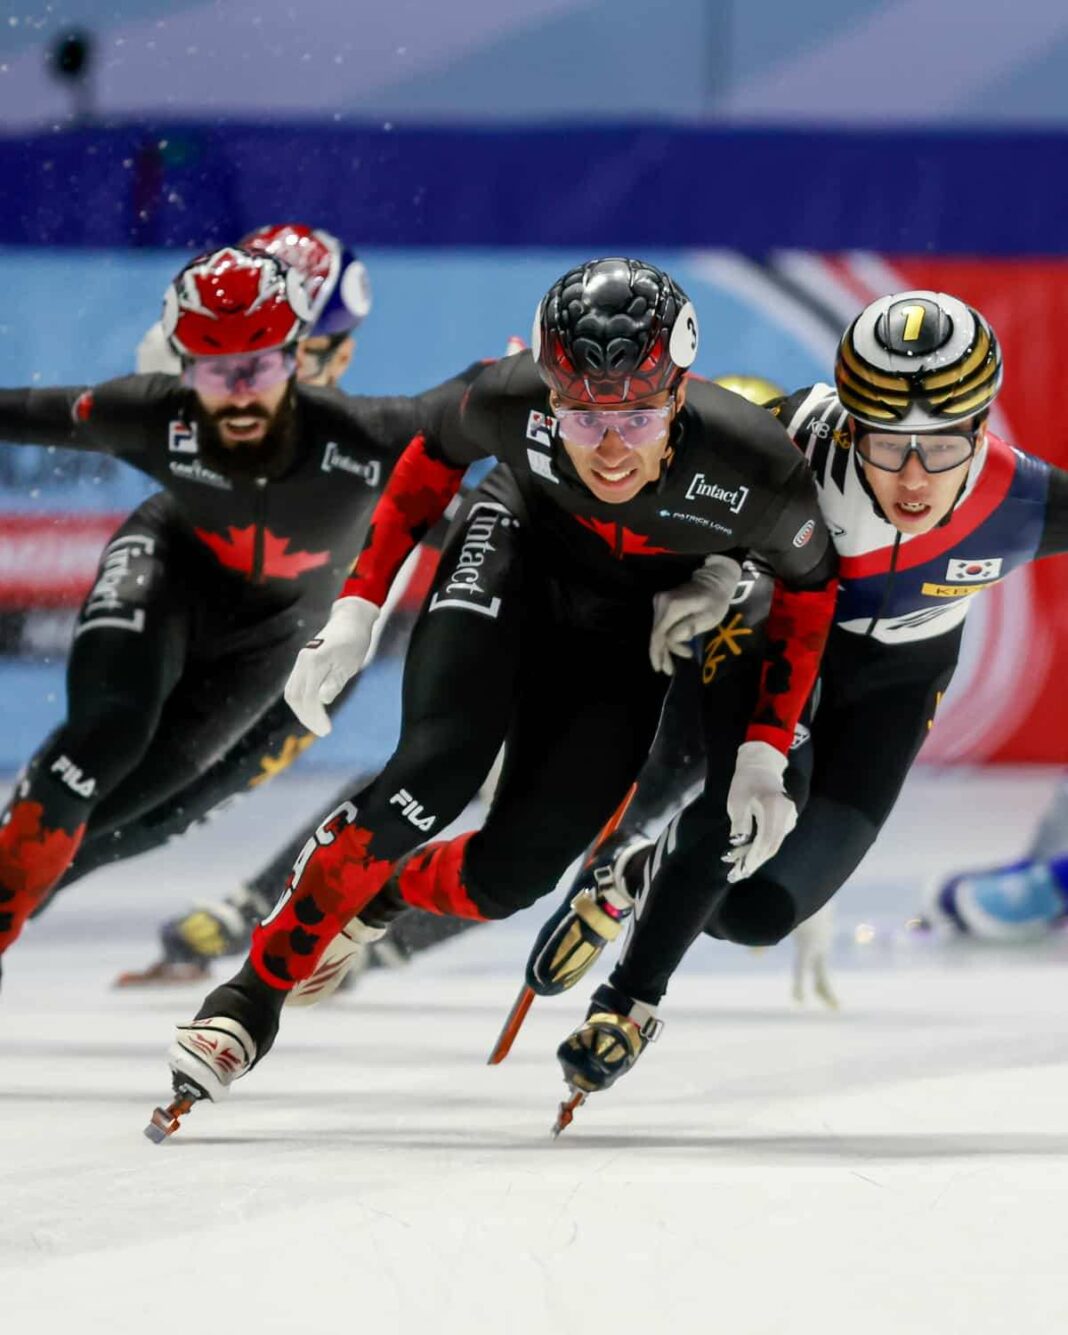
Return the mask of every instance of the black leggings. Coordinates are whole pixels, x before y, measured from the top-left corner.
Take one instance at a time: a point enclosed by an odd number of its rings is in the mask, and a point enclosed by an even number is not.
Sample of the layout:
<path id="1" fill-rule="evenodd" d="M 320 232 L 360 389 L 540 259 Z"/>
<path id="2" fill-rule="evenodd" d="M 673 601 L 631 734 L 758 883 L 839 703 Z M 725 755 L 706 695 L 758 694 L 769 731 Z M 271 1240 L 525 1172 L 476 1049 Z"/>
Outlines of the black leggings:
<path id="1" fill-rule="evenodd" d="M 412 635 L 405 666 L 402 729 L 397 749 L 376 781 L 355 798 L 361 821 L 375 831 L 375 849 L 393 861 L 451 822 L 476 795 L 504 742 L 505 765 L 485 822 L 467 843 L 463 861 L 465 882 L 483 917 L 504 917 L 545 895 L 619 804 L 649 751 L 668 679 L 654 672 L 647 657 L 652 600 L 617 600 L 595 593 L 577 597 L 545 574 L 537 545 L 528 537 L 523 503 L 510 473 L 498 467 L 472 495 L 443 552 L 437 578 Z M 406 792 L 435 823 L 423 832 L 406 814 L 397 793 Z M 475 568 L 469 562 L 486 531 L 492 548 Z"/>
<path id="2" fill-rule="evenodd" d="M 498 466 L 470 497 L 443 551 L 435 581 L 412 635 L 404 670 L 401 735 L 395 751 L 378 778 L 332 813 L 300 852 L 279 903 L 253 934 L 251 962 L 263 979 L 283 988 L 308 976 L 333 936 L 355 913 L 371 923 L 390 919 L 401 902 L 455 916 L 490 919 L 506 917 L 548 893 L 621 802 L 649 751 L 668 679 L 653 672 L 647 651 L 653 606 L 649 597 L 587 589 L 552 575 L 548 553 L 528 530 L 525 506 L 509 470 Z M 503 743 L 506 751 L 503 772 L 484 824 L 476 833 L 435 841 L 476 794 Z"/>
<path id="3" fill-rule="evenodd" d="M 106 828 L 93 825 L 57 889 L 63 889 L 103 866 L 148 852 L 217 814 L 225 805 L 251 792 L 286 769 L 317 739 L 296 718 L 278 690 L 262 716 L 222 755 L 157 804 L 124 821 L 109 821 Z M 296 854 L 319 823 L 321 817 L 292 837 L 247 884 L 269 899 L 293 863 Z M 376 649 L 378 657 L 402 651 L 410 635 L 414 614 L 399 607 L 391 611 Z M 327 610 L 308 618 L 292 654 L 292 660 L 308 637 L 328 616 Z M 345 686 L 331 710 L 340 709 L 359 688 L 363 673 L 357 675 Z M 344 793 L 351 792 L 354 785 L 350 780 Z"/>
<path id="4" fill-rule="evenodd" d="M 858 867 L 891 812 L 934 719 L 936 709 L 952 678 L 959 646 L 959 633 L 911 646 L 883 646 L 838 632 L 824 669 L 824 689 L 812 728 L 813 771 L 808 799 L 798 823 L 777 855 L 722 900 L 706 928 L 713 935 L 748 945 L 774 944 L 823 907 Z"/>
<path id="5" fill-rule="evenodd" d="M 802 813 L 778 854 L 744 882 L 728 886 L 722 855 L 728 846 L 729 825 L 725 805 L 737 747 L 743 740 L 760 662 L 761 610 L 758 604 L 751 648 L 705 686 L 704 716 L 718 692 L 728 691 L 734 703 L 718 696 L 717 725 L 733 734 L 720 749 L 718 764 L 710 752 L 704 792 L 665 827 L 647 863 L 648 887 L 628 946 L 610 979 L 625 994 L 655 1005 L 693 940 L 702 932 L 746 945 L 768 945 L 779 941 L 827 903 L 859 865 L 888 816 L 932 722 L 937 703 L 952 677 L 959 648 L 960 631 L 929 640 L 891 646 L 834 629 L 823 662 L 814 711 L 811 702 L 797 734 L 785 785 Z"/>
<path id="6" fill-rule="evenodd" d="M 160 494 L 143 503 L 122 525 L 104 551 L 95 584 L 79 613 L 67 669 L 67 716 L 30 761 L 11 803 L 30 803 L 42 827 L 71 833 L 84 828 L 89 845 L 104 844 L 118 831 L 182 790 L 235 747 L 279 696 L 293 659 L 309 630 L 294 603 L 276 603 L 221 570 L 184 527 L 169 498 Z"/>

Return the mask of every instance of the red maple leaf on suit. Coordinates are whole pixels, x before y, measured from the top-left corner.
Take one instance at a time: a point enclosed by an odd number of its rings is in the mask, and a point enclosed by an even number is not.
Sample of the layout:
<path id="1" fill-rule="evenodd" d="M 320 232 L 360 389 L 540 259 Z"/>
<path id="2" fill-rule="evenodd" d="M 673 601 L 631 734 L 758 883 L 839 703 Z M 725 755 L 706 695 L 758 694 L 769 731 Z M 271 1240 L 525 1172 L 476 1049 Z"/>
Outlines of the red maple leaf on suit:
<path id="1" fill-rule="evenodd" d="M 70 833 L 61 827 L 51 828 L 43 824 L 44 806 L 40 803 L 23 799 L 12 806 L 0 843 L 0 881 L 8 892 L 37 894 L 51 886 L 71 862 L 84 834 L 84 823 Z"/>
<path id="2" fill-rule="evenodd" d="M 647 536 L 610 521 L 601 521 L 580 516 L 574 516 L 579 523 L 592 531 L 614 549 L 618 547 L 623 555 L 643 555 L 672 554 L 672 549 L 657 546 L 652 544 Z"/>
<path id="3" fill-rule="evenodd" d="M 263 530 L 262 574 L 264 578 L 294 579 L 311 569 L 317 568 L 327 563 L 330 555 L 328 551 L 314 552 L 297 551 L 288 553 L 290 538 L 277 536 L 268 529 Z M 201 529 L 195 529 L 196 536 L 210 548 L 223 566 L 249 575 L 253 570 L 255 557 L 255 524 L 244 528 L 228 527 L 226 536 Z"/>

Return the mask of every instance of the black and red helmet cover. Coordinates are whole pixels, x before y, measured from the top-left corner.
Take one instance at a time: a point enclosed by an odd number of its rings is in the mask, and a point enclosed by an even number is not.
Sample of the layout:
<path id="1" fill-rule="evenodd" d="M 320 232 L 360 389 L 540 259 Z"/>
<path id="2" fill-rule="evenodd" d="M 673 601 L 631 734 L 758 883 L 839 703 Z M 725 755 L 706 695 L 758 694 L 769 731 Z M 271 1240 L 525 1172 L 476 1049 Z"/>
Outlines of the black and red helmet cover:
<path id="1" fill-rule="evenodd" d="M 616 257 L 592 261 L 569 271 L 555 283 L 540 303 L 534 322 L 531 346 L 543 380 L 554 390 L 568 399 L 602 403 L 617 403 L 645 399 L 674 386 L 695 359 L 698 343 L 697 315 L 685 293 L 665 272 L 639 260 Z"/>

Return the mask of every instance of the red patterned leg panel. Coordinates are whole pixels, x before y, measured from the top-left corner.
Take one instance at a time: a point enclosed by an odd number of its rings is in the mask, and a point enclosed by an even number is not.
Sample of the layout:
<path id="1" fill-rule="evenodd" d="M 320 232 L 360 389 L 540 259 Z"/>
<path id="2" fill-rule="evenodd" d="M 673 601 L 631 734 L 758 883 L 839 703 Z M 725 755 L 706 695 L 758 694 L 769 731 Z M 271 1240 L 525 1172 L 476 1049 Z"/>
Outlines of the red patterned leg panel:
<path id="1" fill-rule="evenodd" d="M 285 892 L 276 909 L 253 932 L 250 960 L 257 974 L 270 986 L 286 991 L 312 974 L 328 944 L 347 922 L 364 907 L 389 878 L 395 863 L 384 859 L 376 859 L 368 853 L 373 832 L 358 825 L 345 825 L 345 820 L 355 816 L 355 809 L 346 803 L 320 826 L 298 857 Z"/>
<path id="2" fill-rule="evenodd" d="M 60 828 L 50 828 L 42 824 L 43 804 L 32 801 L 19 801 L 14 803 L 0 832 L 0 952 L 5 951 L 19 935 L 26 920 L 57 882 L 72 861 L 84 836 L 85 824 L 78 825 L 72 833 Z"/>
<path id="3" fill-rule="evenodd" d="M 475 832 L 471 831 L 451 840 L 430 843 L 412 855 L 396 880 L 402 898 L 410 905 L 433 913 L 485 921 L 484 917 L 472 900 L 462 878 L 462 865 L 467 844 Z"/>

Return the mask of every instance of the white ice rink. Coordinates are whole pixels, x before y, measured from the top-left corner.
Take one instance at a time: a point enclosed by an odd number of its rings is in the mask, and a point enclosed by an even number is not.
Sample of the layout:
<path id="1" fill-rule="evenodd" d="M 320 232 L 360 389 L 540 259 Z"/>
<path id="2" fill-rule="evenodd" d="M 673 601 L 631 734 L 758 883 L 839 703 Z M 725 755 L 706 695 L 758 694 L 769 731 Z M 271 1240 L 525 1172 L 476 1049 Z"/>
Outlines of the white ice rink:
<path id="1" fill-rule="evenodd" d="M 198 1107 L 173 1142 L 153 1148 L 140 1131 L 168 1087 L 164 1057 L 173 1021 L 193 1015 L 204 987 L 143 994 L 108 990 L 115 973 L 151 959 L 157 921 L 253 870 L 301 809 L 327 797 L 333 783 L 282 781 L 192 840 L 89 880 L 29 931 L 6 961 L 0 1013 L 0 1327 L 10 1333 L 191 1331 L 195 1335 L 274 1331 L 650 1335 L 686 1331 L 736 1335 L 1048 1335 L 1065 1330 L 1068 1196 L 1068 936 L 1037 947 L 995 950 L 904 940 L 894 930 L 917 905 L 925 879 L 959 864 L 1016 853 L 1052 784 L 1049 773 L 934 775 L 915 780 L 875 853 L 842 898 L 836 975 L 843 1011 L 796 1010 L 788 998 L 789 949 L 757 954 L 702 941 L 668 996 L 665 1034 L 617 1089 L 588 1103 L 558 1143 L 547 1135 L 562 1087 L 553 1050 L 582 1012 L 586 990 L 536 1004 L 508 1062 L 493 1070 L 483 1062 L 519 981 L 536 916 L 472 933 L 326 1007 L 287 1015 L 275 1052 L 223 1105 Z M 862 918 L 880 929 L 867 947 L 849 939 Z"/>

